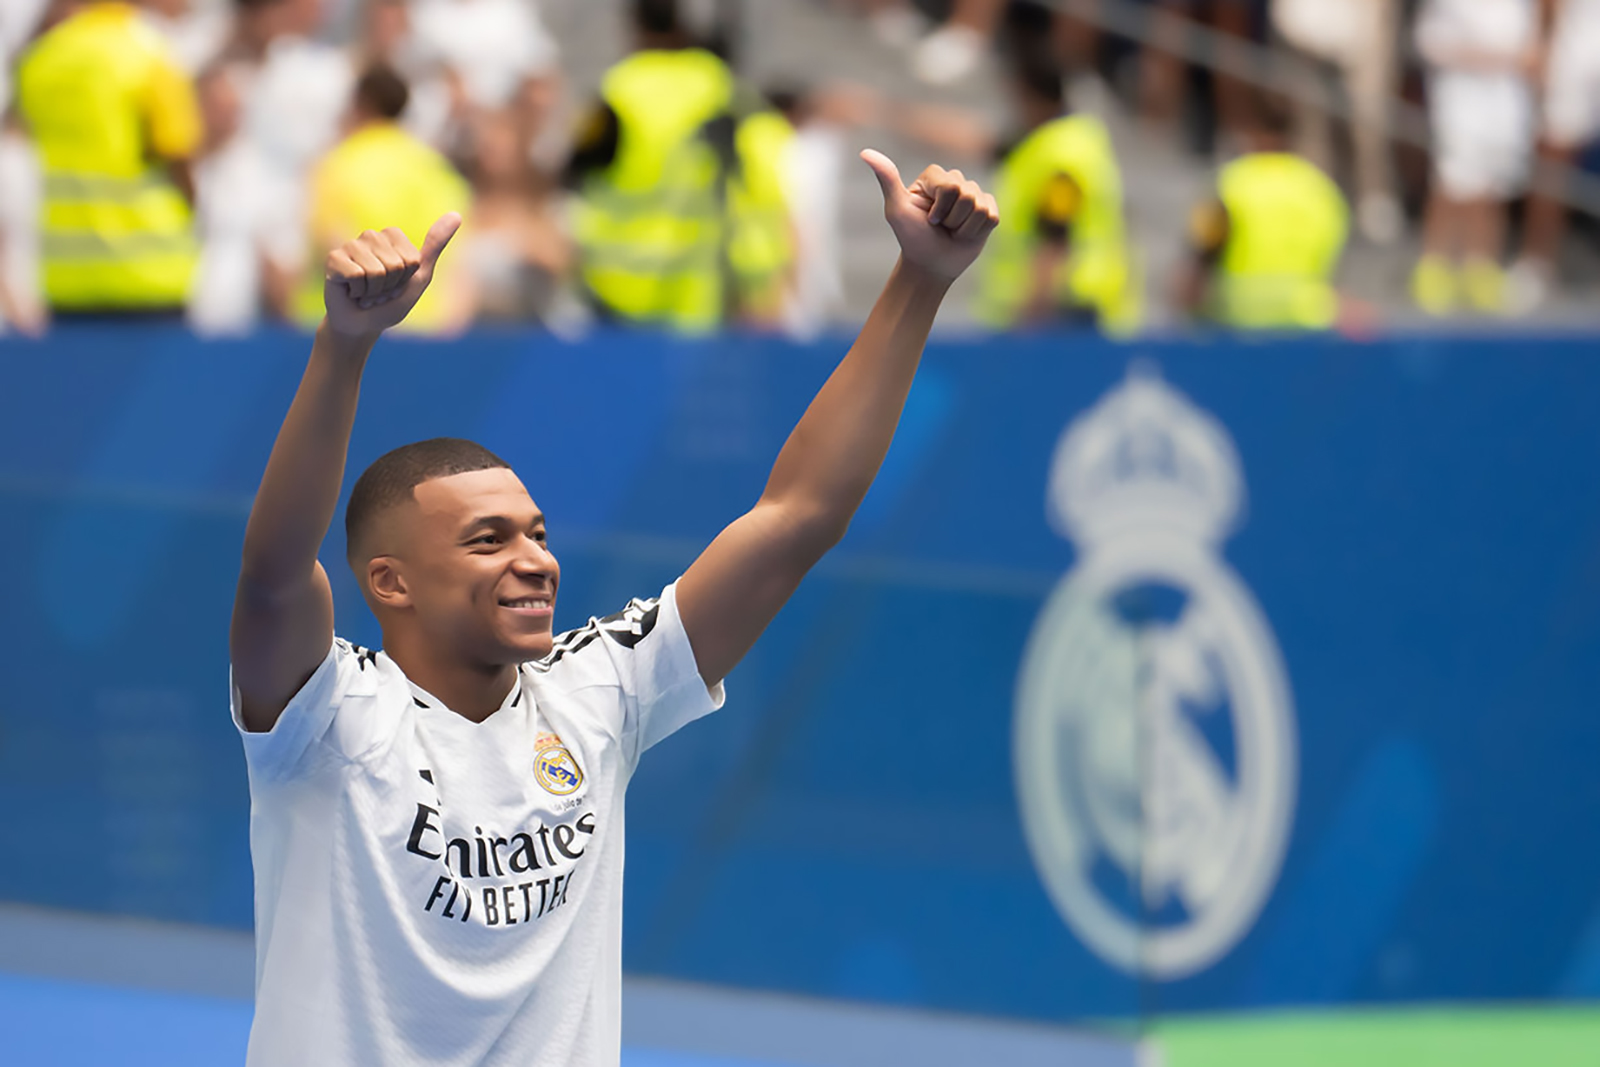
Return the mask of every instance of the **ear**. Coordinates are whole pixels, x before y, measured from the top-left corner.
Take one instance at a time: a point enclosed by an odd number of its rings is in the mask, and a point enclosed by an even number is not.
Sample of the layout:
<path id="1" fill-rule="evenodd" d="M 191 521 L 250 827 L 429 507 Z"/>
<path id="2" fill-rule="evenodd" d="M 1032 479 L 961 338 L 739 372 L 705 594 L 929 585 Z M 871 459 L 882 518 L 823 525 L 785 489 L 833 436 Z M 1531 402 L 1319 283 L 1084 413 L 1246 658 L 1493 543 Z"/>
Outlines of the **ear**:
<path id="1" fill-rule="evenodd" d="M 378 556 L 368 561 L 366 572 L 367 586 L 373 605 L 397 609 L 409 608 L 412 603 L 399 561 L 392 557 Z"/>

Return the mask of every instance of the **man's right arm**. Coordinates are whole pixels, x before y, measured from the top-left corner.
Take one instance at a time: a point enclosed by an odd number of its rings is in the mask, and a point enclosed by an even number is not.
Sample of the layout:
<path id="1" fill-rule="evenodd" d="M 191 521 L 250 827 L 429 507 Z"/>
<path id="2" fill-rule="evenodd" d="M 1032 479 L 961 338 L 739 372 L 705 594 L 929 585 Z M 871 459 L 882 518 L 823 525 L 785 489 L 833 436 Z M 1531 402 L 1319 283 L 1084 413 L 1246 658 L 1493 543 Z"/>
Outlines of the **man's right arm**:
<path id="1" fill-rule="evenodd" d="M 401 321 L 426 288 L 440 253 L 461 224 L 459 216 L 451 213 L 433 224 L 419 253 L 399 230 L 369 231 L 329 255 L 325 286 L 327 317 L 319 328 L 305 374 L 273 448 L 248 521 L 230 634 L 230 653 L 242 722 L 252 732 L 271 731 L 283 709 L 326 657 L 333 638 L 333 603 L 329 581 L 316 555 L 335 513 L 364 364 L 381 332 Z"/>

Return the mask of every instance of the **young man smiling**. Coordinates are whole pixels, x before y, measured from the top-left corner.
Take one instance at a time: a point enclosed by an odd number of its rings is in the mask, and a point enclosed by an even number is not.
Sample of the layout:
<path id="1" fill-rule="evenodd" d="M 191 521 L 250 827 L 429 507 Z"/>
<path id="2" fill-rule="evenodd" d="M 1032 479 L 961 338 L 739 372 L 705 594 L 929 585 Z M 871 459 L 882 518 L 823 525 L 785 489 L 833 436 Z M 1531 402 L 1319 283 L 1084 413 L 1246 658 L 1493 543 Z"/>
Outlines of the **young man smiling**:
<path id="1" fill-rule="evenodd" d="M 366 232 L 327 258 L 325 312 L 304 377 L 273 449 L 248 523 L 231 633 L 234 717 L 244 739 L 252 796 L 251 848 L 256 870 L 257 999 L 247 1063 L 254 1067 L 433 1064 L 439 1067 L 588 1067 L 619 1062 L 624 790 L 643 750 L 722 703 L 722 683 L 823 553 L 840 539 L 885 456 L 939 304 L 951 283 L 977 256 L 998 218 L 993 199 L 959 173 L 930 166 L 907 189 L 889 159 L 869 151 L 902 255 L 863 330 L 782 448 L 760 501 L 721 533 L 675 584 L 611 617 L 553 637 L 551 622 L 561 571 L 546 542 L 544 518 L 518 477 L 492 453 L 469 442 L 436 438 L 382 456 L 357 481 L 346 513 L 349 561 L 383 632 L 385 652 L 366 651 L 335 638 L 332 593 L 316 553 L 335 512 L 364 363 L 382 331 L 398 324 L 421 296 L 460 220 L 452 214 L 433 224 L 419 253 L 400 231 Z"/>

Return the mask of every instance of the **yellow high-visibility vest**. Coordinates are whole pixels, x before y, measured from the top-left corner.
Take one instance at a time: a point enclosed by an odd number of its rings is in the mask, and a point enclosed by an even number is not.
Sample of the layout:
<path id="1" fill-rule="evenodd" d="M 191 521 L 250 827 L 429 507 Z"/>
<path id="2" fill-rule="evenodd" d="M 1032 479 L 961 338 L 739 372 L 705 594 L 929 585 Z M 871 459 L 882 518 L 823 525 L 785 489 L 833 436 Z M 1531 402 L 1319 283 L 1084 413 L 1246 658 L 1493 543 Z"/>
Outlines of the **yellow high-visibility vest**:
<path id="1" fill-rule="evenodd" d="M 795 130 L 782 114 L 771 110 L 755 112 L 738 123 L 735 146 L 738 168 L 728 184 L 729 227 L 727 257 L 743 308 L 768 316 L 781 312 L 782 280 L 794 260 L 794 248 L 785 172 Z"/>
<path id="2" fill-rule="evenodd" d="M 161 36 L 127 3 L 96 3 L 69 18 L 41 37 L 23 58 L 17 73 L 17 105 L 33 139 L 42 169 L 43 189 L 40 224 L 42 292 L 51 308 L 64 311 L 109 311 L 178 308 L 185 303 L 198 255 L 190 208 L 163 161 L 191 157 L 200 140 L 200 119 L 192 85 L 169 55 Z"/>
<path id="3" fill-rule="evenodd" d="M 1057 306 L 1092 308 L 1102 329 L 1115 334 L 1134 329 L 1139 317 L 1137 286 L 1126 237 L 1121 174 L 1108 131 L 1101 121 L 1087 114 L 1061 117 L 1037 128 L 1004 158 L 998 175 L 995 193 L 1001 219 L 982 257 L 978 317 L 989 325 L 1001 328 L 1015 324 L 1023 313 L 1034 282 L 1034 263 L 1043 242 L 1040 232 L 1040 206 L 1061 174 L 1071 179 L 1082 198 L 1070 229 L 1070 251 L 1052 279 L 1052 299 Z"/>
<path id="4" fill-rule="evenodd" d="M 711 119 L 731 112 L 736 84 L 724 61 L 701 49 L 640 51 L 626 58 L 606 72 L 600 94 L 618 118 L 618 151 L 609 166 L 585 180 L 576 209 L 575 226 L 584 283 L 600 304 L 623 319 L 689 331 L 711 329 L 721 320 L 724 308 L 722 249 L 724 188 L 719 185 L 725 168 L 702 130 Z"/>
<path id="5" fill-rule="evenodd" d="M 314 169 L 310 184 L 310 263 L 294 296 L 293 317 L 300 326 L 313 329 L 324 315 L 324 261 L 329 252 L 364 231 L 398 227 L 419 251 L 430 227 L 440 216 L 452 211 L 468 216 L 472 196 L 470 186 L 443 155 L 394 122 L 373 121 L 352 132 L 329 152 Z M 449 274 L 464 268 L 447 263 L 403 321 L 401 330 L 412 333 L 436 333 L 454 325 L 447 295 L 453 289 Z"/>
<path id="6" fill-rule="evenodd" d="M 1218 191 L 1228 219 L 1228 237 L 1215 273 L 1208 314 L 1216 321 L 1233 328 L 1252 330 L 1317 330 L 1331 328 L 1338 319 L 1339 300 L 1333 279 L 1348 236 L 1350 208 L 1336 184 L 1314 164 L 1290 153 L 1259 153 L 1243 157 L 1222 170 Z"/>

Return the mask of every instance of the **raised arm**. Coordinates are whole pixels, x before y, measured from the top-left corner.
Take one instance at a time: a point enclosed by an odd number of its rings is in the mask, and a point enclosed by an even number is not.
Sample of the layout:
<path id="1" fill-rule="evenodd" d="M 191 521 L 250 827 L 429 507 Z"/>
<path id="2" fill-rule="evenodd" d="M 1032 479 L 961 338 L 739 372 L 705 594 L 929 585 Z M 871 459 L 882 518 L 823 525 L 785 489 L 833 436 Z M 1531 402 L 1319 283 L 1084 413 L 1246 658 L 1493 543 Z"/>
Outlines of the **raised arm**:
<path id="1" fill-rule="evenodd" d="M 994 198 L 957 172 L 930 166 L 906 189 L 892 161 L 872 151 L 862 153 L 883 187 L 886 217 L 901 246 L 901 256 L 857 340 L 815 398 L 782 449 L 757 506 L 727 527 L 685 573 L 677 587 L 678 608 L 703 680 L 715 685 L 741 660 L 811 568 L 842 537 L 886 455 L 940 303 L 952 282 L 974 261 L 998 219 Z"/>
<path id="2" fill-rule="evenodd" d="M 245 727 L 253 731 L 270 731 L 285 706 L 327 655 L 333 636 L 333 603 L 329 581 L 316 555 L 335 513 L 365 360 L 382 331 L 399 323 L 426 289 L 440 253 L 461 224 L 459 215 L 450 214 L 433 224 L 419 253 L 400 230 L 368 231 L 328 255 L 325 274 L 326 317 L 316 334 L 308 365 L 273 448 L 248 521 L 230 634 L 230 654 Z"/>

